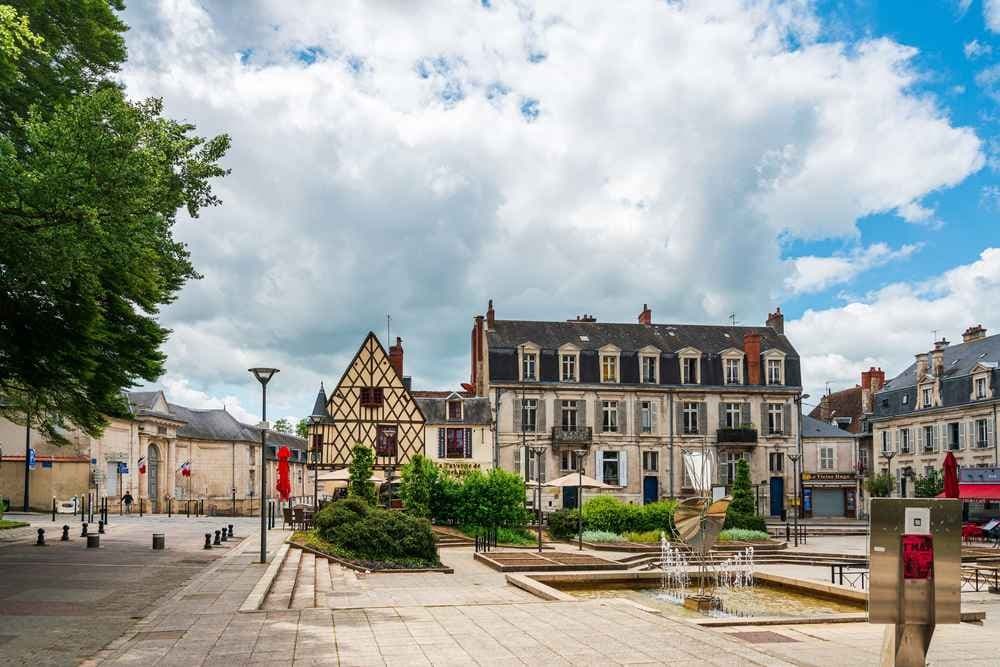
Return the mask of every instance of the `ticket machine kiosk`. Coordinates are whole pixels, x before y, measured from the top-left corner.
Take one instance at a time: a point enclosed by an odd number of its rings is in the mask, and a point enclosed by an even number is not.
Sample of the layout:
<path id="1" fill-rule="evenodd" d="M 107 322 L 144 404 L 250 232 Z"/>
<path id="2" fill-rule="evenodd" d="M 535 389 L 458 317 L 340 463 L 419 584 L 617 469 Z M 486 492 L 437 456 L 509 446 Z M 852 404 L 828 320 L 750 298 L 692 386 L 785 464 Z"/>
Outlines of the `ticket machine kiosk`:
<path id="1" fill-rule="evenodd" d="M 871 501 L 869 562 L 870 566 L 869 623 L 887 625 L 882 654 L 882 666 L 923 667 L 936 624 L 960 622 L 961 554 L 961 502 L 953 499 L 878 498 Z"/>

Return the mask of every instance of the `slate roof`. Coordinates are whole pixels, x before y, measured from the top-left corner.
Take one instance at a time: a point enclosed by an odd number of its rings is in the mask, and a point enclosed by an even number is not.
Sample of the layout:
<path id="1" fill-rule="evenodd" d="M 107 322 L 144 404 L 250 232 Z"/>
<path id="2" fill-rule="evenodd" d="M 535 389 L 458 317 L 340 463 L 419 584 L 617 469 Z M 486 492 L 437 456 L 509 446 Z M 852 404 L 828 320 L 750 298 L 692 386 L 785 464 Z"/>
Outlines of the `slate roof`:
<path id="1" fill-rule="evenodd" d="M 463 398 L 463 417 L 461 421 L 447 419 L 447 397 L 454 392 L 413 392 L 414 399 L 425 416 L 426 424 L 473 425 L 483 425 L 492 423 L 492 414 L 489 397 Z M 421 393 L 445 394 L 441 397 L 434 397 L 420 396 Z"/>
<path id="2" fill-rule="evenodd" d="M 943 359 L 944 365 L 944 378 L 957 377 L 970 374 L 977 364 L 981 363 L 996 368 L 1000 358 L 1000 333 L 980 339 L 969 342 L 950 345 L 944 349 Z M 916 386 L 916 361 L 897 376 L 887 381 L 882 391 L 897 390 Z M 928 371 L 933 372 L 933 359 L 928 352 Z"/>
<path id="3" fill-rule="evenodd" d="M 178 437 L 184 437 L 208 440 L 239 441 L 259 441 L 259 432 L 254 428 L 240 422 L 224 409 L 193 409 L 175 404 L 168 403 L 172 414 L 186 423 L 177 430 Z"/>
<path id="4" fill-rule="evenodd" d="M 160 391 L 145 391 L 139 392 L 135 391 L 126 392 L 126 396 L 133 407 L 143 409 L 150 410 L 155 403 L 157 397 L 160 395 Z"/>
<path id="5" fill-rule="evenodd" d="M 828 414 L 831 420 L 840 417 L 851 417 L 851 423 L 847 430 L 853 433 L 859 433 L 862 429 L 862 389 L 859 385 L 854 387 L 831 393 L 821 398 L 821 402 L 826 400 L 829 410 Z M 823 412 L 822 406 L 820 405 L 812 409 L 808 416 L 821 420 Z"/>
<path id="6" fill-rule="evenodd" d="M 328 413 L 326 408 L 327 402 L 327 396 L 322 381 L 310 416 L 319 417 L 327 417 Z"/>
<path id="7" fill-rule="evenodd" d="M 521 343 L 532 342 L 545 349 L 556 349 L 569 342 L 584 350 L 596 350 L 610 343 L 625 351 L 636 351 L 651 345 L 664 352 L 674 352 L 686 347 L 692 347 L 704 352 L 720 352 L 731 347 L 742 349 L 744 333 L 756 333 L 762 335 L 761 352 L 776 349 L 794 357 L 799 355 L 785 336 L 768 327 L 725 326 L 721 325 L 610 323 L 574 321 L 542 321 L 496 320 L 488 332 L 490 348 L 517 348 Z"/>
<path id="8" fill-rule="evenodd" d="M 858 436 L 837 426 L 814 418 L 808 415 L 803 415 L 802 434 L 802 438 L 854 438 Z"/>

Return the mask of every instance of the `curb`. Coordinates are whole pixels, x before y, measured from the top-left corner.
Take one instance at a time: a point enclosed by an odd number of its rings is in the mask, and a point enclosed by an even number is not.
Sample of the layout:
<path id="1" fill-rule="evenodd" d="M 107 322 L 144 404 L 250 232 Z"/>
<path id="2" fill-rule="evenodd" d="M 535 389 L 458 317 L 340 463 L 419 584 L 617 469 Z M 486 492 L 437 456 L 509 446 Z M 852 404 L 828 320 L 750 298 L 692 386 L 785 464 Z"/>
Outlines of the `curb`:
<path id="1" fill-rule="evenodd" d="M 254 612 L 259 610 L 277 575 L 281 566 L 284 562 L 289 546 L 289 542 L 284 542 L 279 548 L 275 555 L 272 559 L 265 573 L 245 600 L 238 610 L 238 613 Z"/>

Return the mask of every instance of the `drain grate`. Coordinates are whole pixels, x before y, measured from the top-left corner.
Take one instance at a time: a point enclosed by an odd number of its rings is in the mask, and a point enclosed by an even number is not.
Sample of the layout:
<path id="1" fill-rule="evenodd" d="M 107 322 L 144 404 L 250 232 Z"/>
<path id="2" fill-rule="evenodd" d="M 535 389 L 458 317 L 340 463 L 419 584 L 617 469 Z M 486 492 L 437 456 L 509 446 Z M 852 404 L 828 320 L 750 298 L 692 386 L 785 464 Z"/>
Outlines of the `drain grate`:
<path id="1" fill-rule="evenodd" d="M 732 636 L 754 644 L 769 643 L 794 643 L 800 641 L 772 631 L 749 631 L 743 632 L 726 633 Z"/>

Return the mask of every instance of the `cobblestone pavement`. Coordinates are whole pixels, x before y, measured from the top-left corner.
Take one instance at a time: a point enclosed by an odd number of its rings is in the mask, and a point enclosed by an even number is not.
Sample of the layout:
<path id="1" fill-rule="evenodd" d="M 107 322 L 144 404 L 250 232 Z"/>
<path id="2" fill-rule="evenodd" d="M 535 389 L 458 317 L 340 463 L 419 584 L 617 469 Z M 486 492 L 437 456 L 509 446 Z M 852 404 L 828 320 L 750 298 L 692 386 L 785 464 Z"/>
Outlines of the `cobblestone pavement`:
<path id="1" fill-rule="evenodd" d="M 32 527 L 1 532 L 0 552 L 0 665 L 75 665 L 94 654 L 149 612 L 161 598 L 181 587 L 232 548 L 202 550 L 204 532 L 222 528 L 223 523 L 234 523 L 236 535 L 245 535 L 257 525 L 253 519 L 143 517 L 112 517 L 99 549 L 87 549 L 79 521 L 62 515 L 54 525 L 46 514 L 26 516 L 9 513 L 6 518 L 31 521 Z M 151 550 L 152 532 L 165 532 L 168 548 L 161 552 Z M 33 546 L 38 526 L 46 529 L 46 547 Z M 69 542 L 59 542 L 63 523 L 71 527 Z"/>

